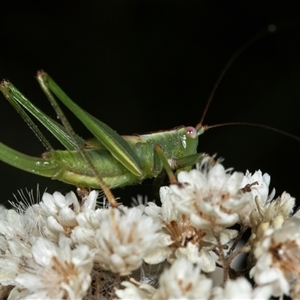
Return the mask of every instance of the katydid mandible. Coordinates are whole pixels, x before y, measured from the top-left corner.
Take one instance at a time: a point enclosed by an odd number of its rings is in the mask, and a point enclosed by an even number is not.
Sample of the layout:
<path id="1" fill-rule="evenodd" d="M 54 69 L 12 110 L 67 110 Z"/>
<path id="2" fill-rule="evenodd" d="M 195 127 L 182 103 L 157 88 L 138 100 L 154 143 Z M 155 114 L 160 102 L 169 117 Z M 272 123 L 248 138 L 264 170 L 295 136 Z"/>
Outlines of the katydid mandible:
<path id="1" fill-rule="evenodd" d="M 54 95 L 75 114 L 94 136 L 94 138 L 86 141 L 76 137 L 80 144 L 79 146 L 74 142 L 72 137 L 64 127 L 49 117 L 36 107 L 8 81 L 1 81 L 0 90 L 8 100 L 21 115 L 47 148 L 47 152 L 40 157 L 28 156 L 0 143 L 0 159 L 8 164 L 28 172 L 58 180 L 77 186 L 96 188 L 103 188 L 101 181 L 110 189 L 139 183 L 145 179 L 158 176 L 164 170 L 188 168 L 208 156 L 204 153 L 197 153 L 198 137 L 204 133 L 206 127 L 201 122 L 195 127 L 181 127 L 170 130 L 141 135 L 127 136 L 120 136 L 108 126 L 85 111 L 72 101 L 52 79 L 49 75 L 39 70 L 37 77 L 38 81 L 46 95 L 53 104 L 52 100 Z M 27 112 L 33 116 L 55 136 L 64 146 L 67 150 L 54 150 L 43 135 L 37 128 Z M 82 148 L 99 177 L 95 176 L 95 171 L 91 170 L 78 147 Z"/>

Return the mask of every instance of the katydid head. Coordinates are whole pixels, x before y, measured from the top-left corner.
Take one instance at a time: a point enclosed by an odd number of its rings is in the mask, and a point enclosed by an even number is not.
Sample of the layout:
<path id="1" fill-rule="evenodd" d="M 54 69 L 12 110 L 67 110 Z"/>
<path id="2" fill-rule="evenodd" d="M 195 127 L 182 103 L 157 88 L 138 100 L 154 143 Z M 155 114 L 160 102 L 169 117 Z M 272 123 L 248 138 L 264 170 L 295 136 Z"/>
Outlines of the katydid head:
<path id="1" fill-rule="evenodd" d="M 198 139 L 199 135 L 203 134 L 205 130 L 205 126 L 202 126 L 202 127 L 198 129 L 194 127 L 190 126 L 186 126 L 188 127 L 182 127 L 177 131 L 180 137 L 182 146 L 182 150 L 180 151 L 183 151 L 181 156 L 185 155 L 191 155 L 196 153 L 197 151 L 198 143 Z"/>

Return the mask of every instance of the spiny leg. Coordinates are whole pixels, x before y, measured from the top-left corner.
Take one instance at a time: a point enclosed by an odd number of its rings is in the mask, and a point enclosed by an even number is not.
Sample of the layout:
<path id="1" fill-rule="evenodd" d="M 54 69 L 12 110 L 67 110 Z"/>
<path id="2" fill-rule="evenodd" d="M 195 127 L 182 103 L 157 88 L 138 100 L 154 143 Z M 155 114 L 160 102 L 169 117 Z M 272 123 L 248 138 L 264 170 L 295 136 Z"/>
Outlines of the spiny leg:
<path id="1" fill-rule="evenodd" d="M 0 85 L 0 89 L 6 98 L 22 117 L 29 126 L 42 142 L 47 150 L 53 149 L 50 144 L 32 120 L 25 110 L 38 120 L 40 123 L 42 125 L 54 135 L 66 149 L 71 150 L 76 150 L 77 148 L 75 144 L 73 139 L 68 135 L 65 128 L 60 124 L 55 121 L 49 117 L 32 103 L 11 83 L 7 81 L 3 80 Z M 78 136 L 77 137 L 84 145 L 84 140 Z"/>
<path id="2" fill-rule="evenodd" d="M 25 98 L 14 86 L 14 85 L 9 82 L 5 80 L 3 80 L 0 84 L 0 89 L 3 94 L 5 97 L 20 115 L 34 133 L 42 143 L 47 150 L 53 150 L 52 146 L 51 145 L 39 129 L 19 103 L 18 99 L 23 98 L 21 97 Z"/>

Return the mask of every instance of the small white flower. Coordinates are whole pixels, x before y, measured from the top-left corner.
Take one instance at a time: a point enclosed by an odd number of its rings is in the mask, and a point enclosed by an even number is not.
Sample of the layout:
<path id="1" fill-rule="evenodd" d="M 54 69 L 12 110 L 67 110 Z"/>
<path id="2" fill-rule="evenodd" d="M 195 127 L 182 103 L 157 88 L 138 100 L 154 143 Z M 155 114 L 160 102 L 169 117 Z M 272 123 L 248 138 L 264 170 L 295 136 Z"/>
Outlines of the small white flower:
<path id="1" fill-rule="evenodd" d="M 98 250 L 96 258 L 105 269 L 109 269 L 113 272 L 123 275 L 129 274 L 141 266 L 144 257 L 156 247 L 157 239 L 157 232 L 161 225 L 159 221 L 145 215 L 142 215 L 142 211 L 137 208 L 127 208 L 125 207 L 120 209 L 112 208 L 108 209 L 103 216 L 103 218 L 95 236 L 97 244 Z"/>
<path id="2" fill-rule="evenodd" d="M 72 241 L 77 244 L 85 244 L 89 246 L 91 249 L 96 248 L 96 243 L 95 236 L 96 232 L 100 227 L 101 222 L 103 217 L 103 214 L 105 214 L 106 210 L 101 209 L 97 209 L 94 211 L 82 212 L 77 215 L 76 218 L 78 225 L 73 229 L 70 237 L 71 237 Z"/>
<path id="3" fill-rule="evenodd" d="M 284 294 L 289 295 L 290 285 L 300 274 L 300 219 L 296 217 L 285 222 L 281 228 L 275 230 L 271 228 L 265 231 L 261 243 L 256 248 L 254 252 L 257 261 L 255 266 L 251 270 L 250 275 L 254 277 L 255 282 L 259 285 L 268 285 L 272 287 L 272 295 L 277 297 Z"/>
<path id="4" fill-rule="evenodd" d="M 189 217 L 179 212 L 174 203 L 177 199 L 169 187 L 161 187 L 160 192 L 163 206 L 159 207 L 150 202 L 145 209 L 146 213 L 154 218 L 157 218 L 161 220 L 163 225 L 159 233 L 157 247 L 150 254 L 145 257 L 145 261 L 151 264 L 156 264 L 163 261 L 167 258 L 171 262 L 177 257 L 187 257 L 191 262 L 199 264 L 202 269 L 206 272 L 212 272 L 215 268 L 215 259 L 212 258 L 209 252 L 212 248 L 210 243 L 212 239 L 209 240 L 209 234 L 199 229 L 192 226 Z M 216 243 L 216 239 L 214 239 L 214 243 Z"/>
<path id="5" fill-rule="evenodd" d="M 291 217 L 295 203 L 295 198 L 291 197 L 288 193 L 284 192 L 281 196 L 277 198 L 270 202 L 268 202 L 264 205 L 258 202 L 256 202 L 257 207 L 251 212 L 250 217 L 251 226 L 252 232 L 252 238 L 256 240 L 255 242 L 258 242 L 260 238 L 264 233 L 264 230 L 269 227 L 275 229 L 279 228 L 283 225 L 284 221 L 289 219 Z"/>
<path id="6" fill-rule="evenodd" d="M 237 278 L 239 279 L 233 280 L 227 280 L 225 284 L 224 288 L 220 287 L 216 287 L 212 289 L 212 296 L 209 300 L 230 299 L 237 299 L 235 300 L 244 299 L 254 299 L 252 300 L 261 299 L 268 299 L 271 295 L 271 289 L 268 287 L 258 287 L 254 289 L 251 285 L 248 280 L 242 277 Z"/>
<path id="7" fill-rule="evenodd" d="M 32 259 L 28 260 L 16 279 L 17 283 L 28 290 L 31 293 L 24 299 L 81 299 L 86 293 L 90 285 L 91 281 L 90 273 L 93 265 L 93 256 L 87 246 L 81 245 L 72 250 L 69 244 L 69 240 L 65 237 L 61 235 L 58 246 L 42 237 L 38 238 L 32 248 Z"/>
<path id="8" fill-rule="evenodd" d="M 23 265 L 24 261 L 25 260 L 31 257 L 31 247 L 37 237 L 41 235 L 40 229 L 38 225 L 38 218 L 34 209 L 36 205 L 32 207 L 28 207 L 26 211 L 20 210 L 20 214 L 14 210 L 8 210 L 1 206 L 0 209 L 0 254 L 1 252 L 0 260 L 0 284 L 7 285 L 14 285 L 16 275 L 17 276 L 20 265 Z"/>
<path id="9" fill-rule="evenodd" d="M 162 274 L 159 280 L 159 287 L 151 299 L 158 299 L 156 300 L 165 299 L 209 299 L 210 293 L 212 286 L 212 280 L 201 274 L 200 266 L 194 266 L 190 261 L 185 258 L 178 258 L 172 265 L 169 270 L 165 270 Z"/>
<path id="10" fill-rule="evenodd" d="M 60 233 L 68 236 L 72 233 L 73 229 L 78 225 L 77 218 L 78 214 L 85 212 L 89 213 L 94 211 L 95 209 L 98 192 L 93 190 L 83 201 L 79 202 L 77 198 L 73 192 L 70 192 L 65 196 L 58 192 L 56 192 L 52 195 L 48 193 L 44 193 L 40 205 L 41 209 L 41 213 L 44 219 L 44 236 L 45 236 L 54 241 L 58 240 Z"/>
<path id="11" fill-rule="evenodd" d="M 176 205 L 177 209 L 182 213 L 189 216 L 193 226 L 206 230 L 208 229 L 216 232 L 221 231 L 225 228 L 233 225 L 238 222 L 239 218 L 238 211 L 249 202 L 249 198 L 240 189 L 244 174 L 236 172 L 232 174 L 228 173 L 221 164 L 217 163 L 212 166 L 204 164 L 200 166 L 200 169 L 187 172 L 179 172 L 178 177 L 179 185 L 171 185 L 171 189 L 178 198 Z"/>

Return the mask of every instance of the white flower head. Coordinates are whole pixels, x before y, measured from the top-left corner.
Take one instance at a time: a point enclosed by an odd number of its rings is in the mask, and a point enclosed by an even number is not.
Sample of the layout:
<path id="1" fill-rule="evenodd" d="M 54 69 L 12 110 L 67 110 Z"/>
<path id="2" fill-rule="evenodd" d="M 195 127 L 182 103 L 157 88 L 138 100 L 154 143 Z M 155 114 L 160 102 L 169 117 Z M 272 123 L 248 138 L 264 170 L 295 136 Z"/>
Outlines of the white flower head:
<path id="1" fill-rule="evenodd" d="M 232 213 L 226 208 L 226 203 L 220 208 L 221 203 L 220 194 L 228 192 L 232 189 L 231 184 L 227 187 L 223 187 L 222 181 L 226 181 L 227 173 L 220 164 L 217 168 L 204 166 L 201 170 L 193 170 L 189 172 L 180 172 L 178 176 L 180 184 L 169 187 L 161 187 L 160 192 L 162 206 L 159 207 L 153 203 L 149 203 L 145 210 L 146 213 L 154 218 L 159 218 L 163 223 L 160 239 L 159 247 L 145 259 L 150 263 L 156 263 L 161 262 L 165 257 L 170 262 L 179 257 L 185 257 L 193 263 L 197 263 L 204 272 L 211 272 L 215 270 L 217 257 L 212 252 L 222 245 L 226 245 L 229 241 L 237 236 L 237 231 L 226 229 L 227 222 L 222 223 L 221 216 L 228 219 L 232 217 L 235 222 L 238 220 L 238 214 L 234 212 L 235 207 L 232 208 Z M 213 183 L 215 179 L 209 178 L 212 180 L 210 189 L 208 177 L 212 177 L 217 176 L 214 171 L 221 174 L 221 183 Z M 234 189 L 238 197 L 243 197 L 243 193 L 239 189 L 239 185 L 236 185 Z M 210 194 L 206 197 L 201 197 L 202 190 Z M 236 173 L 241 181 L 243 175 Z M 224 211 L 220 213 L 223 208 Z M 214 184 L 217 186 L 215 189 Z"/>
<path id="2" fill-rule="evenodd" d="M 142 211 L 138 208 L 128 208 L 124 207 L 120 209 L 111 208 L 106 211 L 104 215 L 98 230 L 96 232 L 96 240 L 98 251 L 96 258 L 105 269 L 109 269 L 113 272 L 123 275 L 129 274 L 141 266 L 144 257 L 155 248 L 158 235 L 157 232 L 161 225 L 159 221 L 142 214 Z"/>
<path id="3" fill-rule="evenodd" d="M 211 235 L 211 231 L 207 232 L 192 225 L 190 219 L 190 217 L 178 211 L 176 207 L 177 196 L 172 191 L 169 187 L 161 187 L 160 192 L 162 203 L 161 207 L 156 206 L 155 204 L 150 202 L 145 209 L 146 213 L 154 218 L 160 219 L 162 223 L 162 227 L 159 232 L 157 248 L 145 257 L 145 261 L 151 264 L 155 264 L 163 261 L 166 259 L 170 262 L 179 257 L 185 257 L 193 263 L 198 263 L 203 271 L 208 272 L 212 272 L 215 268 L 215 263 L 216 259 L 212 257 L 210 250 L 214 249 L 216 244 L 216 239 Z M 221 239 L 227 244 L 228 240 Z"/>
<path id="4" fill-rule="evenodd" d="M 74 193 L 70 192 L 64 196 L 60 193 L 56 192 L 52 195 L 48 193 L 44 193 L 42 200 L 40 204 L 41 209 L 41 213 L 44 219 L 44 235 L 50 239 L 54 241 L 58 240 L 60 234 L 65 234 L 63 235 L 69 236 L 74 228 L 78 225 L 77 219 L 77 215 L 83 212 L 90 212 L 95 210 L 96 202 L 98 194 L 98 191 L 93 191 L 81 201 L 79 201 Z"/>
<path id="5" fill-rule="evenodd" d="M 212 286 L 212 280 L 201 274 L 201 270 L 199 266 L 194 266 L 190 261 L 185 258 L 178 258 L 172 265 L 169 269 L 164 271 L 161 276 L 159 280 L 159 287 L 158 289 L 151 299 L 209 299 L 210 293 Z"/>
<path id="6" fill-rule="evenodd" d="M 37 237 L 41 236 L 41 231 L 38 225 L 38 214 L 35 209 L 36 205 L 31 207 L 29 207 L 24 211 L 19 209 L 19 213 L 12 209 L 5 209 L 4 207 L 0 207 L 0 252 L 1 256 L 0 261 L 0 283 L 6 285 L 11 284 L 13 285 L 20 266 L 25 262 L 23 261 L 31 257 L 31 248 Z"/>
<path id="7" fill-rule="evenodd" d="M 270 202 L 268 202 L 264 205 L 258 202 L 256 202 L 257 207 L 251 212 L 250 217 L 251 226 L 252 232 L 252 238 L 257 244 L 260 239 L 264 235 L 264 231 L 269 228 L 277 229 L 283 226 L 284 222 L 291 217 L 295 203 L 295 198 L 291 197 L 288 193 L 284 192 L 281 196 L 277 198 Z"/>
<path id="8" fill-rule="evenodd" d="M 175 185 L 171 185 L 171 189 L 177 197 L 176 206 L 179 211 L 184 214 L 190 216 L 191 222 L 195 227 L 203 229 L 209 229 L 216 232 L 221 231 L 225 228 L 233 225 L 239 221 L 239 211 L 249 200 L 247 196 L 240 189 L 244 174 L 238 172 L 230 173 L 220 164 L 216 162 L 212 167 L 210 164 L 204 163 L 197 169 L 186 172 L 179 172 L 178 179 L 179 184 Z"/>
<path id="9" fill-rule="evenodd" d="M 251 270 L 250 275 L 254 277 L 255 282 L 259 285 L 268 285 L 272 287 L 272 296 L 280 296 L 284 294 L 288 295 L 291 285 L 300 274 L 300 219 L 295 217 L 285 222 L 281 228 L 277 229 L 270 228 L 266 230 L 260 244 L 255 249 L 254 254 L 257 260 L 256 264 Z"/>
<path id="10" fill-rule="evenodd" d="M 93 256 L 89 248 L 85 245 L 81 245 L 72 250 L 69 245 L 69 241 L 66 237 L 62 235 L 59 240 L 59 246 L 43 237 L 38 238 L 32 248 L 32 259 L 28 260 L 16 279 L 17 283 L 28 290 L 30 294 L 26 299 L 78 299 L 83 297 L 90 285 L 91 281 L 90 273 L 93 265 Z"/>
<path id="11" fill-rule="evenodd" d="M 234 280 L 227 280 L 224 287 L 214 287 L 212 290 L 212 296 L 209 300 L 230 299 L 237 299 L 235 300 L 244 299 L 254 299 L 252 300 L 261 299 L 268 299 L 271 295 L 271 291 L 270 287 L 256 287 L 255 290 L 247 279 L 243 277 L 239 277 L 238 279 Z"/>

